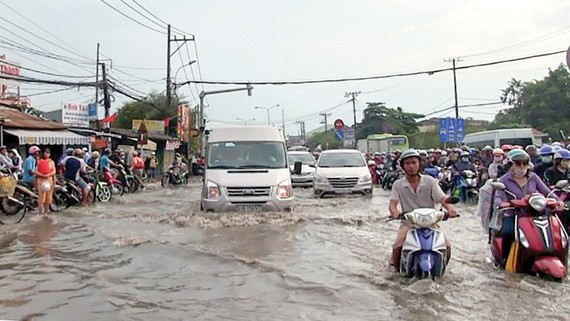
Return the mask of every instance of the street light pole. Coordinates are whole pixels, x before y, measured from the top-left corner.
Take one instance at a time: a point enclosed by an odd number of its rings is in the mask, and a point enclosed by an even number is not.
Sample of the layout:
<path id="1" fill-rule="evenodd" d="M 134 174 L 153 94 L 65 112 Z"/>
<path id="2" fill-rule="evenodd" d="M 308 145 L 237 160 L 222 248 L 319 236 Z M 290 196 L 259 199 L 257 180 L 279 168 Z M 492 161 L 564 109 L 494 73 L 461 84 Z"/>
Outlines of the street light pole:
<path id="1" fill-rule="evenodd" d="M 244 126 L 247 126 L 248 122 L 253 121 L 255 121 L 255 118 L 249 119 L 243 119 L 238 117 L 238 118 L 235 119 L 241 121 L 245 122 L 244 123 Z"/>
<path id="2" fill-rule="evenodd" d="M 272 109 L 280 106 L 281 105 L 277 104 L 269 107 L 262 107 L 256 106 L 255 109 L 262 109 L 266 111 L 267 113 L 267 125 L 270 126 L 270 110 Z"/>

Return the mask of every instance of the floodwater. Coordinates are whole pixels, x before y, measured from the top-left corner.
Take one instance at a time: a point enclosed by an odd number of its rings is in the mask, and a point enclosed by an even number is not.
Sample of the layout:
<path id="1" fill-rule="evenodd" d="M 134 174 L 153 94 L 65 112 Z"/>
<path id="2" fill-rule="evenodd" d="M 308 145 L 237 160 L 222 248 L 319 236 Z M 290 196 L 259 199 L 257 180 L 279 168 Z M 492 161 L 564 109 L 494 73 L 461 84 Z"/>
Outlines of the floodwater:
<path id="1" fill-rule="evenodd" d="M 531 319 L 568 320 L 567 308 L 570 304 L 570 282 L 556 283 L 521 275 L 508 275 L 492 269 L 484 260 L 487 253 L 486 237 L 472 208 L 460 207 L 461 218 L 442 222 L 442 228 L 453 244 L 452 258 L 446 276 L 435 282 L 430 280 L 412 281 L 388 273 L 388 261 L 398 222 L 386 223 L 388 193 L 377 188 L 373 199 L 357 198 L 312 199 L 310 190 L 297 190 L 297 206 L 292 213 L 250 213 L 202 214 L 199 210 L 199 186 L 197 182 L 186 187 L 167 189 L 152 184 L 146 191 L 124 196 L 108 204 L 99 204 L 85 211 L 75 209 L 55 215 L 52 221 L 27 219 L 15 226 L 0 226 L 0 319 L 28 320 L 401 320 L 428 318 L 443 320 Z"/>

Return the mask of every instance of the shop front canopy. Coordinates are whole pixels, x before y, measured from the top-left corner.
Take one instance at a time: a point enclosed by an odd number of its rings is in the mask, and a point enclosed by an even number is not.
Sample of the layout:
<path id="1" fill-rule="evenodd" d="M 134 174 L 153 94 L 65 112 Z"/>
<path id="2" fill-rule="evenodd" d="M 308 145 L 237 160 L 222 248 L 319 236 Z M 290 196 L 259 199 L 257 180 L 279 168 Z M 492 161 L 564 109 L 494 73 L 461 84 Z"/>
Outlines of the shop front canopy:
<path id="1" fill-rule="evenodd" d="M 17 137 L 20 145 L 89 145 L 89 137 L 82 136 L 67 130 L 44 130 L 22 129 L 4 129 L 4 132 Z"/>

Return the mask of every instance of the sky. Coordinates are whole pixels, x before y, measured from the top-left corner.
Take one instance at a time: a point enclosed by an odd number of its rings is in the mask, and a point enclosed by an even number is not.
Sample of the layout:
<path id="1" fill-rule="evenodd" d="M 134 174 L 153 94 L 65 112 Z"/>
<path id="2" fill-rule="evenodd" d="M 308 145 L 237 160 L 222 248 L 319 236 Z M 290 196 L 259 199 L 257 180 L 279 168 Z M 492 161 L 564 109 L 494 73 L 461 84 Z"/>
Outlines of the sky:
<path id="1" fill-rule="evenodd" d="M 195 36 L 195 41 L 174 54 L 171 61 L 173 81 L 179 83 L 194 79 L 218 81 L 274 81 L 328 79 L 395 74 L 452 67 L 449 58 L 458 58 L 458 66 L 472 65 L 568 49 L 570 43 L 569 0 L 525 1 L 448 0 L 436 1 L 356 0 L 349 1 L 326 0 L 246 0 L 242 1 L 148 0 L 0 0 L 0 52 L 23 67 L 64 76 L 54 76 L 23 70 L 21 75 L 44 79 L 94 81 L 97 42 L 101 44 L 101 59 L 111 67 L 108 75 L 130 87 L 129 91 L 139 95 L 153 91 L 164 92 L 166 85 L 166 26 L 138 5 L 179 30 Z M 367 102 L 384 102 L 389 107 L 401 107 L 408 112 L 427 114 L 454 105 L 453 76 L 450 71 L 429 75 L 337 83 L 270 86 L 255 85 L 251 97 L 242 91 L 207 96 L 206 114 L 210 127 L 243 125 L 240 119 L 256 119 L 249 124 L 267 124 L 267 112 L 254 108 L 280 105 L 270 111 L 271 123 L 281 127 L 283 113 L 287 135 L 296 135 L 300 131 L 296 121 L 304 121 L 307 131 L 322 126 L 320 113 L 327 112 L 329 126 L 339 117 L 348 125 L 353 125 L 353 108 L 344 93 L 360 91 L 355 104 L 359 122 Z M 565 61 L 565 53 L 545 57 L 457 71 L 458 103 L 465 105 L 497 102 L 511 77 L 528 82 L 546 76 L 549 68 L 556 68 Z M 32 105 L 43 111 L 59 109 L 64 102 L 84 103 L 94 100 L 95 90 L 91 88 L 68 88 L 51 85 L 21 84 L 21 95 L 32 95 Z M 178 88 L 178 94 L 185 96 L 196 106 L 199 91 L 211 91 L 244 87 L 240 85 L 192 85 Z M 496 105 L 460 108 L 460 117 L 492 120 L 495 113 L 506 106 Z M 68 57 L 56 60 L 15 50 L 14 45 L 43 51 Z M 114 92 L 113 111 L 131 99 Z M 453 110 L 433 114 L 429 117 L 455 116 Z M 148 19 L 133 11 L 127 4 L 144 14 Z M 140 25 L 127 17 L 144 24 L 155 30 Z M 185 67 L 192 60 L 199 62 Z M 125 14 L 120 14 L 103 2 Z"/>

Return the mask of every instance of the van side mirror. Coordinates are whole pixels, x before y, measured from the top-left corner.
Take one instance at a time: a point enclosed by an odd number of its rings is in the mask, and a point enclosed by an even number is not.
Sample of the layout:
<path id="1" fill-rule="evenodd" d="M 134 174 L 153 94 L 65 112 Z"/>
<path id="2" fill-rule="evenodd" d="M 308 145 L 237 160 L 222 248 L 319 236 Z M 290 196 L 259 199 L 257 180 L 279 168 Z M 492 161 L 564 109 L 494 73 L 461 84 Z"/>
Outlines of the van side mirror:
<path id="1" fill-rule="evenodd" d="M 302 162 L 298 161 L 296 163 L 295 161 L 294 167 L 293 174 L 298 175 L 300 175 L 302 171 Z"/>
<path id="2" fill-rule="evenodd" d="M 502 190 L 500 191 L 506 190 L 506 187 L 504 183 L 496 181 L 498 182 L 492 182 L 491 185 L 493 189 L 498 190 Z"/>
<path id="3" fill-rule="evenodd" d="M 558 181 L 555 186 L 557 190 L 558 189 L 563 189 L 568 186 L 569 182 L 568 180 L 560 180 L 562 181 Z"/>

